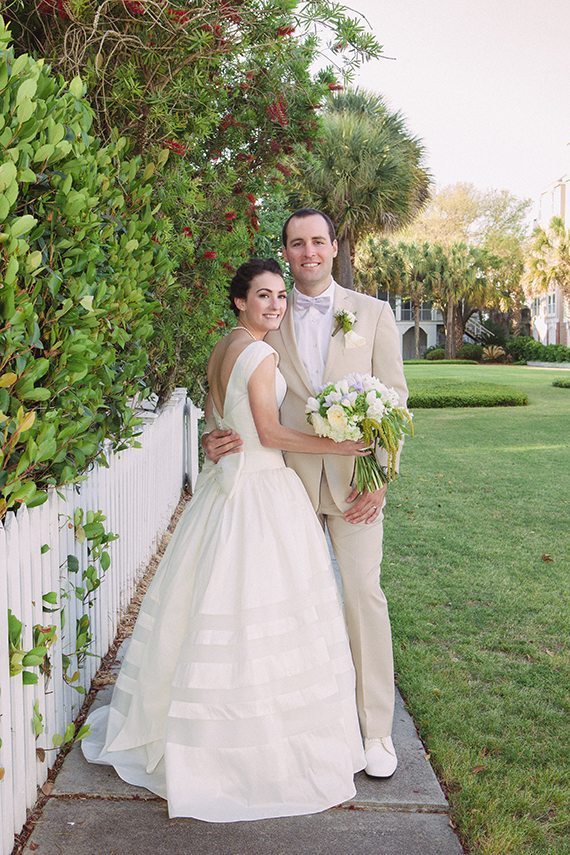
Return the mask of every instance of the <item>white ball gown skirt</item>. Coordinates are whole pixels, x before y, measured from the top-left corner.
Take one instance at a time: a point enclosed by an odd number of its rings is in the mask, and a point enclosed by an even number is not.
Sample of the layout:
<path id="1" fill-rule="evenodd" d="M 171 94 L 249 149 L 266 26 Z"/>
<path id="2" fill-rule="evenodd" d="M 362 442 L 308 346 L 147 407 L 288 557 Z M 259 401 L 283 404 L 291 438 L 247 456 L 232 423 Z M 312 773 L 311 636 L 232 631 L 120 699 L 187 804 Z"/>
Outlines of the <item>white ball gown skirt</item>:
<path id="1" fill-rule="evenodd" d="M 112 765 L 124 781 L 146 788 L 168 800 L 169 816 L 224 822 L 313 813 L 349 800 L 355 793 L 353 776 L 365 763 L 355 701 L 355 677 L 340 602 L 324 535 L 297 474 L 285 467 L 280 452 L 264 449 L 226 457 L 222 465 L 205 464 L 194 496 L 181 519 L 145 597 L 109 706 L 98 709 L 87 718 L 92 730 L 82 741 L 83 754 L 91 762 Z"/>

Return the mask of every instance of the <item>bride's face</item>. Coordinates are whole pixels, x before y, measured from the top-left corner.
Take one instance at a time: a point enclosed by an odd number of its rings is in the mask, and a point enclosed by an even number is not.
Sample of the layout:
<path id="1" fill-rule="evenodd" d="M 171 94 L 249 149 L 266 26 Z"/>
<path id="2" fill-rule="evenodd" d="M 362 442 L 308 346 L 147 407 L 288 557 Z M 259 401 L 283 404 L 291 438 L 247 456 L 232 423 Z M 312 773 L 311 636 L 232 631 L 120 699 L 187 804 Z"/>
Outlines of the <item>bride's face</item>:
<path id="1" fill-rule="evenodd" d="M 271 272 L 265 271 L 252 279 L 247 295 L 245 299 L 236 299 L 235 302 L 240 312 L 239 320 L 252 330 L 264 334 L 272 330 L 278 329 L 287 307 L 285 283 L 280 275 Z"/>

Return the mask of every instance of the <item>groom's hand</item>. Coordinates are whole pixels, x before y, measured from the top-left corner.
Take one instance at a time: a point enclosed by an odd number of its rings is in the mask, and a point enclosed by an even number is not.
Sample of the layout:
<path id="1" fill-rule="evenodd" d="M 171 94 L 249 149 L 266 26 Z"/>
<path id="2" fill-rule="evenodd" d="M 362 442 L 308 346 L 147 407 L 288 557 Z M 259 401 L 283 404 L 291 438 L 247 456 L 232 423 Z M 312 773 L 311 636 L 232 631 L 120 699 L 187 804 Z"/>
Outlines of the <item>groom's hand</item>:
<path id="1" fill-rule="evenodd" d="M 380 514 L 385 498 L 387 488 L 387 484 L 378 490 L 373 492 L 364 491 L 360 493 L 355 487 L 345 501 L 353 506 L 343 514 L 344 519 L 351 524 L 369 524 L 375 522 Z"/>
<path id="2" fill-rule="evenodd" d="M 215 429 L 202 435 L 202 447 L 207 458 L 213 462 L 216 463 L 225 455 L 241 451 L 243 443 L 238 434 L 231 430 L 223 430 Z"/>

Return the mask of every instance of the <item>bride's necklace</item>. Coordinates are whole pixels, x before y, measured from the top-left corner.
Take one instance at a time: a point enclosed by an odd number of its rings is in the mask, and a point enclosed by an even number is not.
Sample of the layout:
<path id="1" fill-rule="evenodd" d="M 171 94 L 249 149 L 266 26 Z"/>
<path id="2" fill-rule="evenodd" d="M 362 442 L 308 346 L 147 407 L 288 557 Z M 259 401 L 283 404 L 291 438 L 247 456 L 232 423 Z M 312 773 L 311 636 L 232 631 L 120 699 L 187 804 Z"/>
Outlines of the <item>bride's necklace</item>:
<path id="1" fill-rule="evenodd" d="M 247 332 L 254 341 L 258 341 L 254 335 L 246 326 L 240 325 L 236 325 L 231 331 L 241 329 Z"/>

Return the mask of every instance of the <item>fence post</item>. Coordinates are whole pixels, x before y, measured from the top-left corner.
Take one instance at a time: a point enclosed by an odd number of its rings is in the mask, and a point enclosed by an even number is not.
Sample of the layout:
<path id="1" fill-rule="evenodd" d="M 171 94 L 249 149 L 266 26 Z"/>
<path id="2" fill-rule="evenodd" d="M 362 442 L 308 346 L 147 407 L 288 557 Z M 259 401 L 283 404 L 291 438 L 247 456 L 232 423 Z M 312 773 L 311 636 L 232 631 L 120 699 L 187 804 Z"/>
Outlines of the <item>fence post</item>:
<path id="1" fill-rule="evenodd" d="M 204 416 L 204 412 L 194 404 L 190 398 L 187 397 L 185 407 L 186 436 L 185 457 L 185 473 L 186 481 L 193 493 L 194 491 L 199 471 L 199 435 L 198 428 L 199 422 Z"/>

